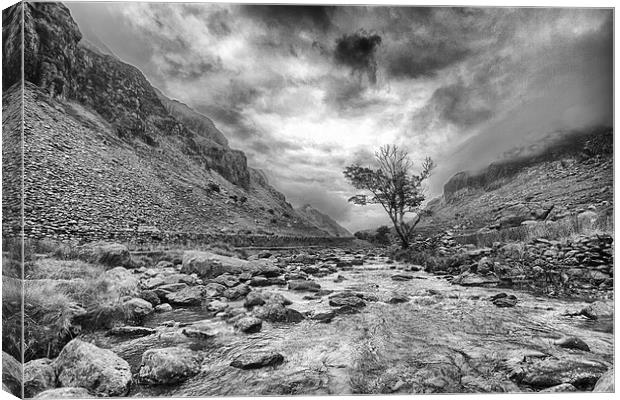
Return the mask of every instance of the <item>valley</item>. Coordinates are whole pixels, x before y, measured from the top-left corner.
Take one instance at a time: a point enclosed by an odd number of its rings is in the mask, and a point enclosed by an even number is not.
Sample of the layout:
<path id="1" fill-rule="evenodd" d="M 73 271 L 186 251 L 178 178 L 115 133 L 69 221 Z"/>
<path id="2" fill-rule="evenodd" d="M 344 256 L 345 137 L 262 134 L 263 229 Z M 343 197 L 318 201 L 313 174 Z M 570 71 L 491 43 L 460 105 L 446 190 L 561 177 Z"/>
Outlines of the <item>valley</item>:
<path id="1" fill-rule="evenodd" d="M 324 123 L 325 133 L 311 129 L 299 118 L 299 132 L 309 131 L 308 140 L 290 144 L 263 128 L 294 109 L 289 97 L 271 109 L 266 88 L 218 95 L 215 106 L 209 92 L 199 109 L 174 99 L 151 83 L 152 76 L 121 60 L 103 41 L 85 39 L 69 7 L 59 3 L 21 3 L 3 11 L 2 257 L 3 390 L 23 398 L 153 397 L 299 395 L 614 392 L 614 127 L 601 122 L 577 129 L 541 129 L 536 142 L 503 150 L 486 167 L 458 172 L 445 182 L 442 195 L 432 200 L 424 197 L 426 173 L 416 176 L 387 163 L 393 179 L 360 165 L 371 145 L 344 157 L 329 131 L 336 125 L 347 138 L 346 125 Z M 378 94 L 384 73 L 405 74 L 398 68 L 377 67 L 376 48 L 382 44 L 380 35 L 363 31 L 330 38 L 331 50 L 314 41 L 309 47 L 327 60 L 330 75 L 349 67 L 352 73 L 328 81 L 347 93 L 333 93 L 311 79 L 297 78 L 313 68 L 296 68 L 304 59 L 293 44 L 287 49 L 295 70 L 278 70 L 275 86 L 313 84 L 320 101 L 345 101 L 347 96 Z M 374 226 L 375 215 L 351 210 L 355 189 L 375 191 L 395 217 L 422 216 L 406 244 L 399 241 L 394 228 Z M 395 116 L 403 100 L 394 99 L 404 79 L 400 74 L 392 92 L 380 99 L 351 100 L 353 107 L 329 105 L 341 117 L 378 119 L 391 137 L 397 119 L 350 108 L 387 107 Z M 265 150 L 280 171 L 261 170 L 251 152 L 266 139 L 274 141 Z M 465 127 L 492 111 L 463 109 L 461 96 L 454 93 L 451 112 L 467 114 Z M 249 114 L 265 124 L 245 137 L 233 129 Z M 228 73 L 221 60 L 200 59 L 201 75 Z M 368 185 L 361 188 L 341 176 L 349 160 Z M 234 31 L 210 20 L 209 28 L 226 37 Z M 313 123 L 323 117 L 311 106 L 303 105 Z M 280 49 L 268 37 L 249 42 Z M 422 71 L 411 80 L 431 80 L 436 73 Z M 231 99 L 223 115 L 205 116 Z M 290 201 L 299 193 L 312 193 L 312 201 Z M 174 64 L 178 75 L 186 72 L 174 57 L 163 61 Z M 192 47 L 178 37 L 172 47 L 183 50 Z M 424 142 L 421 138 L 400 139 L 407 147 Z M 345 228 L 352 221 L 365 227 L 356 233 Z M 434 88 L 429 101 L 440 101 L 442 90 Z M 354 126 L 362 139 L 367 120 Z M 248 11 L 232 7 L 242 20 Z M 337 180 L 327 169 L 339 167 Z M 23 47 L 13 45 L 23 32 Z M 313 13 L 299 24 L 316 21 Z M 420 107 L 425 113 L 442 107 Z M 234 68 L 235 78 L 247 72 Z M 354 85 L 372 85 L 367 92 Z M 292 90 L 296 102 L 304 96 Z"/>

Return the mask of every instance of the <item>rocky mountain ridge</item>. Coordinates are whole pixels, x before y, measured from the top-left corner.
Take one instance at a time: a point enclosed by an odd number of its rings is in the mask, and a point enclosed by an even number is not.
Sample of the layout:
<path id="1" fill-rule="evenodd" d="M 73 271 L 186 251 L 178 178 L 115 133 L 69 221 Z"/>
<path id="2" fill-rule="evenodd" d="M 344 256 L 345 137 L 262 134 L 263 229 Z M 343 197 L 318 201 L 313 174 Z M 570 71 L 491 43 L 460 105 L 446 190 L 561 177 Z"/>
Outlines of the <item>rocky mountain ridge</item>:
<path id="1" fill-rule="evenodd" d="M 249 168 L 243 152 L 229 148 L 226 139 L 210 120 L 178 102 L 168 99 L 154 88 L 138 69 L 94 48 L 92 44 L 80 45 L 82 36 L 68 9 L 60 3 L 21 3 L 3 12 L 3 43 L 4 93 L 3 112 L 8 116 L 19 113 L 21 104 L 9 101 L 21 88 L 20 77 L 8 70 L 20 64 L 21 52 L 10 39 L 20 36 L 20 7 L 24 14 L 24 155 L 25 229 L 28 237 L 48 237 L 64 240 L 83 237 L 101 239 L 120 231 L 152 232 L 155 237 L 162 231 L 242 234 L 280 234 L 298 236 L 325 236 L 325 232 L 298 215 L 282 194 L 270 186 L 263 172 Z M 3 201 L 5 232 L 19 231 L 19 201 Z M 6 146 L 21 140 L 19 119 L 4 120 L 3 139 Z M 16 164 L 3 173 L 5 177 L 19 174 Z M 17 193 L 9 188 L 6 199 L 17 199 Z"/>

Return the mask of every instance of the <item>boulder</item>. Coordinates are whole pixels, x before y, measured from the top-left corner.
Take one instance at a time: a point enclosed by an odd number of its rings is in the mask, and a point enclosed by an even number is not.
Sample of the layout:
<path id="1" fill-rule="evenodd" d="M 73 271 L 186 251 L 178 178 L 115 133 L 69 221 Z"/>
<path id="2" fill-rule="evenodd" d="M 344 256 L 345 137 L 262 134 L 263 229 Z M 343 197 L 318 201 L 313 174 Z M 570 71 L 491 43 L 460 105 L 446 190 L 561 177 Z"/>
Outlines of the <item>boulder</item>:
<path id="1" fill-rule="evenodd" d="M 124 396 L 129 392 L 132 376 L 129 364 L 110 350 L 104 349 L 78 339 L 72 339 L 63 349 L 57 358 L 53 362 L 59 384 L 68 387 L 83 387 L 98 396 Z"/>
<path id="2" fill-rule="evenodd" d="M 282 269 L 275 265 L 268 263 L 264 263 L 253 264 L 254 269 L 252 272 L 252 276 L 263 276 L 267 278 L 274 278 L 280 276 L 282 273 Z"/>
<path id="3" fill-rule="evenodd" d="M 236 300 L 240 299 L 244 297 L 251 292 L 251 290 L 249 286 L 245 284 L 241 284 L 231 288 L 229 288 L 224 291 L 222 295 L 228 299 L 233 301 Z"/>
<path id="4" fill-rule="evenodd" d="M 253 313 L 256 317 L 269 322 L 281 322 L 294 323 L 299 322 L 304 319 L 304 316 L 299 312 L 293 309 L 288 308 L 281 304 L 277 303 L 268 303 L 263 306 L 255 307 Z"/>
<path id="5" fill-rule="evenodd" d="M 160 286 L 164 285 L 166 282 L 161 278 L 157 277 L 153 277 L 148 279 L 141 284 L 144 289 L 151 290 Z"/>
<path id="6" fill-rule="evenodd" d="M 221 312 L 227 309 L 229 305 L 228 304 L 227 302 L 224 302 L 220 300 L 213 300 L 206 304 L 205 308 L 210 311 L 216 312 Z"/>
<path id="7" fill-rule="evenodd" d="M 163 312 L 172 311 L 173 309 L 171 305 L 167 303 L 163 303 L 156 306 L 155 309 L 156 312 Z"/>
<path id="8" fill-rule="evenodd" d="M 225 273 L 234 274 L 239 274 L 250 269 L 250 264 L 248 261 L 232 257 L 224 256 L 210 252 L 198 251 L 184 251 L 181 272 L 187 274 L 195 273 L 202 278 L 212 279 Z"/>
<path id="9" fill-rule="evenodd" d="M 493 299 L 492 301 L 495 306 L 502 308 L 513 307 L 517 304 L 518 300 L 515 295 L 505 295 L 507 296 L 498 297 Z"/>
<path id="10" fill-rule="evenodd" d="M 143 355 L 138 377 L 139 381 L 150 384 L 162 384 L 166 385 L 179 383 L 184 381 L 200 372 L 202 357 L 189 349 L 177 347 L 168 347 L 170 348 L 151 349 L 146 351 Z"/>
<path id="11" fill-rule="evenodd" d="M 366 306 L 365 301 L 354 293 L 342 292 L 344 293 L 339 293 L 330 297 L 329 300 L 329 305 L 335 307 L 344 307 L 361 308 Z"/>
<path id="12" fill-rule="evenodd" d="M 131 267 L 132 265 L 130 252 L 126 246 L 118 243 L 100 243 L 96 243 L 85 245 L 79 252 L 84 255 L 87 261 L 104 265 L 110 267 L 115 267 L 120 266 L 127 267 Z"/>
<path id="13" fill-rule="evenodd" d="M 313 281 L 305 280 L 293 280 L 288 282 L 288 286 L 289 290 L 302 291 L 307 291 L 316 292 L 320 290 L 321 286 L 317 283 Z"/>
<path id="14" fill-rule="evenodd" d="M 166 284 L 158 287 L 154 289 L 154 292 L 161 298 L 159 299 L 165 300 L 166 297 L 169 293 L 176 292 L 180 291 L 188 287 L 188 285 L 184 283 L 176 283 L 174 284 Z"/>
<path id="15" fill-rule="evenodd" d="M 153 307 L 151 303 L 143 299 L 139 298 L 133 298 L 123 303 L 123 308 L 126 314 L 130 316 L 130 319 L 139 321 L 148 315 L 153 312 Z"/>
<path id="16" fill-rule="evenodd" d="M 598 380 L 592 392 L 606 392 L 610 393 L 615 391 L 614 388 L 614 368 L 611 369 L 604 373 Z"/>
<path id="17" fill-rule="evenodd" d="M 208 297 L 216 297 L 220 296 L 226 291 L 227 287 L 221 284 L 217 283 L 208 283 L 205 288 L 205 296 Z"/>
<path id="18" fill-rule="evenodd" d="M 213 281 L 214 283 L 219 284 L 226 287 L 232 287 L 238 285 L 240 281 L 239 277 L 227 273 L 216 277 Z"/>
<path id="19" fill-rule="evenodd" d="M 3 385 L 6 385 L 8 391 L 18 397 L 22 398 L 22 364 L 11 355 L 3 351 L 2 354 L 2 379 Z"/>
<path id="20" fill-rule="evenodd" d="M 168 275 L 167 275 L 162 278 L 163 279 L 165 284 L 171 284 L 184 283 L 188 285 L 192 285 L 196 284 L 198 279 L 194 276 L 186 274 L 180 273 L 176 273 Z"/>
<path id="21" fill-rule="evenodd" d="M 159 269 L 172 268 L 174 267 L 174 264 L 172 262 L 165 260 L 161 260 L 163 261 L 159 261 L 156 265 L 155 268 Z"/>
<path id="22" fill-rule="evenodd" d="M 250 309 L 255 306 L 259 306 L 264 305 L 266 301 L 265 300 L 261 294 L 256 292 L 250 292 L 246 297 L 244 304 L 244 307 Z"/>
<path id="23" fill-rule="evenodd" d="M 280 304 L 284 306 L 290 305 L 293 303 L 292 302 L 281 294 L 280 293 L 272 292 L 266 292 L 262 294 L 264 299 L 269 303 L 275 303 Z"/>
<path id="24" fill-rule="evenodd" d="M 260 331 L 262 327 L 262 320 L 258 318 L 252 317 L 244 317 L 239 320 L 235 323 L 235 327 L 241 331 L 247 333 L 255 333 Z"/>
<path id="25" fill-rule="evenodd" d="M 201 286 L 193 286 L 187 287 L 176 292 L 172 292 L 165 295 L 165 299 L 171 304 L 175 305 L 188 306 L 193 306 L 200 305 L 204 296 L 205 289 Z"/>
<path id="26" fill-rule="evenodd" d="M 144 290 L 139 293 L 139 297 L 144 300 L 148 301 L 152 306 L 156 306 L 160 304 L 161 302 L 160 298 L 159 297 L 155 291 L 149 290 Z"/>
<path id="27" fill-rule="evenodd" d="M 310 318 L 319 322 L 323 323 L 327 323 L 331 322 L 334 317 L 335 317 L 336 313 L 334 310 L 328 310 L 330 311 L 317 312 L 313 314 Z"/>
<path id="28" fill-rule="evenodd" d="M 56 372 L 55 372 L 52 360 L 45 358 L 40 359 L 35 359 L 24 364 L 24 395 L 27 399 L 33 397 L 42 392 L 56 387 Z"/>
<path id="29" fill-rule="evenodd" d="M 481 275 L 485 275 L 489 273 L 489 272 L 493 270 L 494 264 L 491 260 L 491 259 L 485 256 L 480 259 L 477 264 L 476 271 L 477 273 Z"/>
<path id="30" fill-rule="evenodd" d="M 87 389 L 80 387 L 63 387 L 61 388 L 49 389 L 38 394 L 34 397 L 35 399 L 48 400 L 54 400 L 68 398 L 73 398 L 84 399 L 94 397 Z"/>
<path id="31" fill-rule="evenodd" d="M 230 365 L 236 368 L 245 369 L 254 369 L 278 365 L 284 363 L 284 358 L 281 354 L 273 352 L 258 352 L 254 353 L 250 353 L 244 354 L 236 358 L 232 361 Z"/>
<path id="32" fill-rule="evenodd" d="M 500 282 L 498 278 L 493 275 L 489 275 L 483 276 L 469 272 L 464 272 L 453 279 L 451 283 L 456 284 L 463 286 L 468 286 L 472 287 L 477 286 L 492 286 L 496 285 Z"/>

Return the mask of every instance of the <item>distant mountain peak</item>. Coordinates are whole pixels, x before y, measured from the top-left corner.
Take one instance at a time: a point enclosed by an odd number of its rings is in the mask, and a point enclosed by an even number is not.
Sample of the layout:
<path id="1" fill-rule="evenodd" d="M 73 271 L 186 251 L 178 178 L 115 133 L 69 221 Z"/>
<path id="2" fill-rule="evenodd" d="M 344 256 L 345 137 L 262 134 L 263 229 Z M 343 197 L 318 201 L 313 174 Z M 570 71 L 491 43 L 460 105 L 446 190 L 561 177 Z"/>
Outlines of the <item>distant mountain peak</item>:
<path id="1" fill-rule="evenodd" d="M 342 237 L 349 237 L 353 235 L 346 229 L 340 225 L 328 215 L 323 213 L 315 208 L 310 204 L 304 204 L 296 210 L 296 211 L 307 219 L 311 224 L 333 236 Z"/>

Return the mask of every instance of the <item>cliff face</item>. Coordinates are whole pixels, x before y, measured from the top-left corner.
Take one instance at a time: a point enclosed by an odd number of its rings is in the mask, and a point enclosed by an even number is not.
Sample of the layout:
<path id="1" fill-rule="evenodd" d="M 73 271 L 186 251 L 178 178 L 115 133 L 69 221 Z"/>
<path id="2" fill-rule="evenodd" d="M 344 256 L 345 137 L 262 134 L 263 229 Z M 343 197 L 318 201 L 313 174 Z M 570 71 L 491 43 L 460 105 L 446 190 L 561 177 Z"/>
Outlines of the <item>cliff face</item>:
<path id="1" fill-rule="evenodd" d="M 209 119 L 157 92 L 138 69 L 96 49 L 92 44 L 84 46 L 80 43 L 81 35 L 67 8 L 59 3 L 20 3 L 24 10 L 24 63 L 25 67 L 24 100 L 24 180 L 26 233 L 28 237 L 78 238 L 97 239 L 109 237 L 120 231 L 177 231 L 231 233 L 269 233 L 311 236 L 326 235 L 296 213 L 279 192 L 272 188 L 260 173 L 249 168 L 243 152 L 230 149 L 225 138 Z M 11 38 L 19 37 L 19 12 L 2 14 L 8 25 L 3 28 L 4 80 L 5 100 L 18 95 L 20 75 L 8 71 L 22 59 Z M 2 221 L 9 231 L 17 230 L 19 218 Z M 21 174 L 14 167 L 3 176 Z M 3 102 L 3 109 L 11 111 L 13 105 Z M 20 141 L 19 135 L 13 135 L 12 142 Z"/>
<path id="2" fill-rule="evenodd" d="M 184 105 L 169 99 L 156 91 L 137 68 L 124 63 L 112 56 L 97 51 L 90 45 L 81 46 L 80 41 L 82 36 L 68 9 L 64 5 L 56 3 L 25 3 L 25 55 L 25 79 L 56 98 L 76 100 L 94 110 L 113 126 L 118 136 L 130 140 L 139 140 L 154 148 L 160 146 L 163 137 L 170 136 L 181 139 L 184 152 L 189 156 L 200 158 L 207 168 L 214 169 L 234 184 L 247 188 L 250 178 L 245 155 L 241 152 L 230 149 L 225 138 L 209 119 L 195 112 Z"/>

